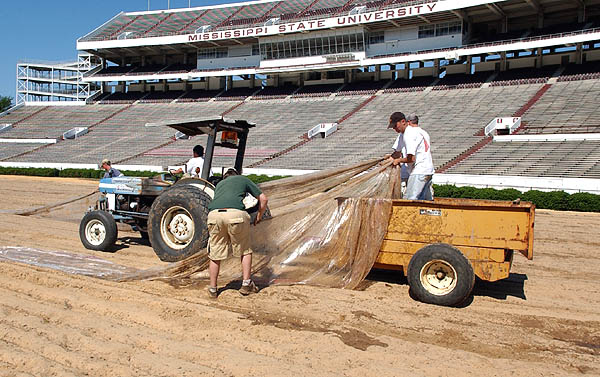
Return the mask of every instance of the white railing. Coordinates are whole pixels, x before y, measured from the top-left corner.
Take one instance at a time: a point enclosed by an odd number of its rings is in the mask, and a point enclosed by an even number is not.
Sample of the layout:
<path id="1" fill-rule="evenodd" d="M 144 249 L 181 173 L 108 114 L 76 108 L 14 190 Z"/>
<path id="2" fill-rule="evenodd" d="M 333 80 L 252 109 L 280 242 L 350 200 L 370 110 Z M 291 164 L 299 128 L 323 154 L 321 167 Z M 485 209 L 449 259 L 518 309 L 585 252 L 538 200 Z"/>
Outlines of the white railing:
<path id="1" fill-rule="evenodd" d="M 57 139 L 26 139 L 0 138 L 0 143 L 13 144 L 53 144 L 57 143 Z"/>
<path id="2" fill-rule="evenodd" d="M 24 106 L 24 103 L 21 103 L 16 105 L 12 107 L 11 107 L 3 112 L 0 112 L 0 117 L 1 117 L 14 111 Z"/>
<path id="3" fill-rule="evenodd" d="M 580 133 L 576 134 L 546 134 L 524 135 L 496 135 L 493 139 L 494 142 L 553 142 L 576 141 L 600 141 L 600 133 Z"/>

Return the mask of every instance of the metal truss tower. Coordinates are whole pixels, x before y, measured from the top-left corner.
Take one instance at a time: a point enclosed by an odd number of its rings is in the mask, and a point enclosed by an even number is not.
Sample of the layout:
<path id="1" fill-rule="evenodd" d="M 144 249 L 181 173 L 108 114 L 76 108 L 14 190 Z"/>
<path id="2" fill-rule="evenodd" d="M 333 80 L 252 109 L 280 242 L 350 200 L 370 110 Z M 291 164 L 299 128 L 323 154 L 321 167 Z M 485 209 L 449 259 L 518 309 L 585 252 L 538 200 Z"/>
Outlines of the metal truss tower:
<path id="1" fill-rule="evenodd" d="M 101 69 L 101 62 L 98 57 L 88 54 L 80 54 L 76 62 L 30 62 L 22 61 L 17 64 L 16 91 L 16 104 L 36 104 L 43 101 L 45 105 L 66 105 L 85 104 L 88 98 L 92 97 L 100 92 L 100 86 L 93 82 L 83 82 L 84 76 L 92 74 Z"/>

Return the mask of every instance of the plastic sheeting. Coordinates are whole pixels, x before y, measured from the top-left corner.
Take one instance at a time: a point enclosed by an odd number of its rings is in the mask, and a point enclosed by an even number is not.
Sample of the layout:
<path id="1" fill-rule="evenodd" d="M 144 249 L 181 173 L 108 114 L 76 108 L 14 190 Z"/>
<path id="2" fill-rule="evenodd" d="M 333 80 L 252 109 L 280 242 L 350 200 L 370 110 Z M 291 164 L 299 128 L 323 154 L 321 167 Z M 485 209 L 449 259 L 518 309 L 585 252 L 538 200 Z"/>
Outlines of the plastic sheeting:
<path id="1" fill-rule="evenodd" d="M 386 232 L 391 211 L 391 199 L 400 197 L 400 184 L 399 169 L 390 167 L 388 163 L 379 167 L 380 160 L 372 160 L 345 167 L 322 171 L 307 175 L 288 178 L 263 184 L 261 188 L 268 197 L 273 218 L 262 222 L 252 229 L 253 265 L 253 278 L 262 285 L 285 284 L 307 284 L 354 289 L 365 277 L 373 266 Z M 186 285 L 198 280 L 208 278 L 208 258 L 205 249 L 185 260 L 164 266 L 143 270 L 118 265 L 95 257 L 65 252 L 53 252 L 24 248 L 0 248 L 0 259 L 17 262 L 115 281 L 148 280 L 164 280 L 176 285 Z M 220 286 L 226 281 L 240 278 L 241 268 L 238 258 L 231 258 L 221 263 Z"/>

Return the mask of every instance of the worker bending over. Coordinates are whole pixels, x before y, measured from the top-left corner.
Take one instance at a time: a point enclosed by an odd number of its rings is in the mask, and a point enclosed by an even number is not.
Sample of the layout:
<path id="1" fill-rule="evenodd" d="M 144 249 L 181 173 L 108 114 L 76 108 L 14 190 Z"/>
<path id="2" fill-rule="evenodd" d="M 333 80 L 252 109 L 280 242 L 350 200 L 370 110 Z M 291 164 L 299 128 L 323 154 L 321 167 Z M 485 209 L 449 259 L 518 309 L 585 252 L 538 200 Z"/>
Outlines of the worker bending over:
<path id="1" fill-rule="evenodd" d="M 240 175 L 234 168 L 229 168 L 224 175 L 222 181 L 216 185 L 214 198 L 208 206 L 209 212 L 207 222 L 209 233 L 209 274 L 210 278 L 209 297 L 214 298 L 218 297 L 217 286 L 217 280 L 220 268 L 220 262 L 228 257 L 230 249 L 235 257 L 240 257 L 242 266 L 243 283 L 239 291 L 242 295 L 246 295 L 258 292 L 258 288 L 251 279 L 252 251 L 250 244 L 250 215 L 246 212 L 243 200 L 248 193 L 258 199 L 259 203 L 258 213 L 254 223 L 255 225 L 260 222 L 267 207 L 267 197 L 249 178 Z"/>

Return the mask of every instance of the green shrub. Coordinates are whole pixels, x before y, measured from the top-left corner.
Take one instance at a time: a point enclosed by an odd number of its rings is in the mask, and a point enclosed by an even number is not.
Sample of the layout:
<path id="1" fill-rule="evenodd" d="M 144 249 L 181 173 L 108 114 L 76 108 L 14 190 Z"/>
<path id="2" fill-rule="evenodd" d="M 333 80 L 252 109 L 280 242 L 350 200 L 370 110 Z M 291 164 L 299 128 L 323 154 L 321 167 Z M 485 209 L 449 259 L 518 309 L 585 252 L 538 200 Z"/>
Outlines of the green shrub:
<path id="1" fill-rule="evenodd" d="M 60 170 L 52 168 L 20 168 L 4 167 L 0 167 L 0 175 L 19 175 L 30 176 L 51 177 L 55 177 L 59 176 Z"/>
<path id="2" fill-rule="evenodd" d="M 458 187 L 450 185 L 434 185 L 435 197 L 441 197 L 454 198 L 477 199 L 502 200 L 514 200 L 518 198 L 524 201 L 529 201 L 535 204 L 537 208 L 541 209 L 564 210 L 588 212 L 600 212 L 600 195 L 585 193 L 579 193 L 571 194 L 561 191 L 556 191 L 546 192 L 537 190 L 533 190 L 523 193 L 515 189 L 508 189 L 498 190 L 490 188 L 485 188 L 481 189 L 470 187 Z"/>
<path id="3" fill-rule="evenodd" d="M 515 189 L 506 189 L 498 190 L 490 188 L 459 187 L 452 185 L 434 185 L 435 197 L 497 200 L 514 200 L 518 198 L 524 201 L 533 202 L 539 209 L 565 210 L 585 212 L 600 212 L 600 195 L 585 193 L 568 194 L 562 191 L 545 192 L 537 190 L 533 190 L 523 193 Z M 16 175 L 50 177 L 66 177 L 99 179 L 103 177 L 105 170 L 85 169 L 68 169 L 60 170 L 52 168 L 22 168 L 0 167 L 0 175 Z M 247 177 L 257 184 L 283 178 L 285 176 L 276 176 L 256 175 L 252 174 Z M 151 177 L 160 173 L 145 171 L 121 171 L 125 176 L 146 177 Z"/>
<path id="4" fill-rule="evenodd" d="M 588 193 L 576 193 L 569 196 L 567 202 L 567 209 L 572 211 L 593 212 L 600 212 L 600 196 Z"/>

